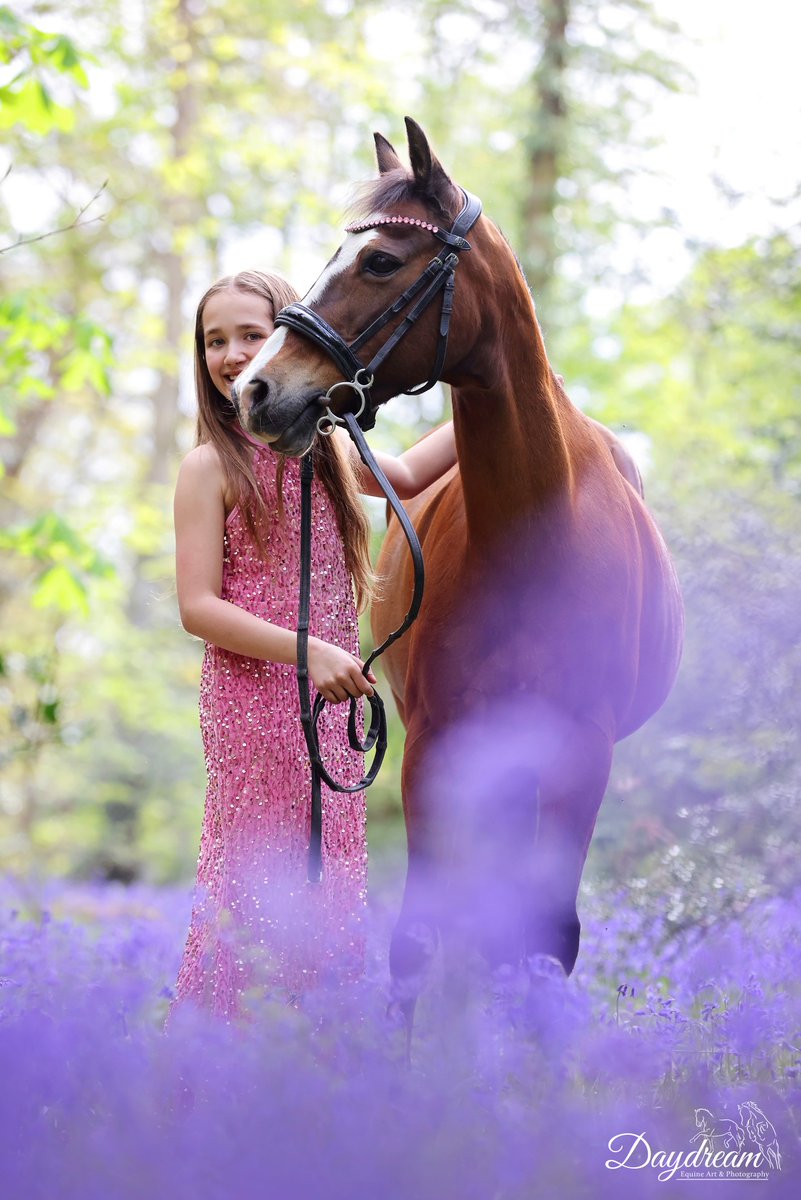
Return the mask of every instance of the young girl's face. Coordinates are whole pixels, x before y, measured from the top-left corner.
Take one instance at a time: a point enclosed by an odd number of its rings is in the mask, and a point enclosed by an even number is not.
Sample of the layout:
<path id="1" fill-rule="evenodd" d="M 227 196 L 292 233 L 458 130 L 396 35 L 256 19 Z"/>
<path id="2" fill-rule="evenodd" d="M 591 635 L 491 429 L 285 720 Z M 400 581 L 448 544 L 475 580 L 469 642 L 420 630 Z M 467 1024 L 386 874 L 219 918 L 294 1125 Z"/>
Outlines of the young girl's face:
<path id="1" fill-rule="evenodd" d="M 265 299 L 254 293 L 228 288 L 211 296 L 204 307 L 202 321 L 206 363 L 213 383 L 223 395 L 230 398 L 232 384 L 274 329 L 270 304 Z"/>

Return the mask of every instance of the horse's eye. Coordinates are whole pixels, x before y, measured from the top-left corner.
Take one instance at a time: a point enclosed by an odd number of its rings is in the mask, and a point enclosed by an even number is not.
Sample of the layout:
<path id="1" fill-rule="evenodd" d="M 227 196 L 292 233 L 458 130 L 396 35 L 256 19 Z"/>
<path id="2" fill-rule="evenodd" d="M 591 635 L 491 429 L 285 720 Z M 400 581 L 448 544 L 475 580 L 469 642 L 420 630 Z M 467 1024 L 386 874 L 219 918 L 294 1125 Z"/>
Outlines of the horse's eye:
<path id="1" fill-rule="evenodd" d="M 373 252 L 366 260 L 363 266 L 363 270 L 369 273 L 379 276 L 386 276 L 392 274 L 402 266 L 402 262 L 387 254 L 379 252 Z"/>

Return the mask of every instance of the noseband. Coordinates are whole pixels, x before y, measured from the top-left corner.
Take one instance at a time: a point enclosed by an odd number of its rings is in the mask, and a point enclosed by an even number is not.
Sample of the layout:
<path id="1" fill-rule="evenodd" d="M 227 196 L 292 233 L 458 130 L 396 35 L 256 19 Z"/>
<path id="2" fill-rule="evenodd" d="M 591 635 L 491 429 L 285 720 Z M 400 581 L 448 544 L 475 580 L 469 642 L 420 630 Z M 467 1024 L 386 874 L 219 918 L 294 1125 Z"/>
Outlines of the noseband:
<path id="1" fill-rule="evenodd" d="M 405 394 L 416 395 L 430 388 L 439 380 L 445 361 L 452 309 L 456 267 L 459 261 L 459 253 L 471 248 L 466 236 L 482 212 L 481 200 L 463 189 L 464 205 L 450 230 L 443 230 L 434 224 L 409 217 L 383 217 L 349 226 L 346 232 L 357 233 L 382 225 L 416 227 L 426 230 L 443 243 L 442 248 L 412 285 L 349 344 L 318 314 L 301 302 L 290 304 L 277 314 L 274 325 L 294 329 L 323 349 L 336 363 L 343 375 L 343 381 L 334 385 L 325 396 L 329 400 L 336 389 L 348 385 L 361 397 L 361 407 L 355 416 L 361 429 L 367 431 L 375 425 L 377 406 L 373 404 L 370 390 L 379 368 L 398 343 L 410 330 L 440 292 L 442 297 L 437 349 L 433 366 L 426 382 L 409 389 Z M 361 361 L 357 352 L 408 306 L 415 299 L 414 304 L 384 344 L 366 365 Z M 319 432 L 330 433 L 342 420 L 329 408 L 321 421 L 328 423 Z"/>
<path id="2" fill-rule="evenodd" d="M 345 387 L 359 397 L 358 411 L 339 417 L 329 406 L 317 425 L 322 436 L 332 434 L 336 425 L 346 425 L 362 459 L 379 484 L 401 524 L 412 554 L 414 570 L 414 596 L 402 624 L 368 657 L 362 670 L 366 677 L 374 660 L 406 631 L 417 616 L 423 597 L 424 567 L 420 544 L 411 522 L 398 497 L 370 451 L 363 434 L 375 425 L 377 406 L 373 404 L 370 390 L 379 366 L 439 293 L 443 291 L 437 351 L 428 381 L 411 389 L 405 394 L 418 394 L 437 383 L 444 366 L 453 300 L 454 274 L 460 252 L 471 248 L 465 237 L 481 213 L 481 201 L 464 191 L 464 205 L 450 232 L 411 217 L 389 217 L 349 227 L 348 232 L 359 232 L 382 224 L 418 226 L 443 242 L 443 248 L 411 286 L 349 345 L 321 316 L 300 302 L 280 310 L 274 322 L 299 332 L 326 351 L 342 371 L 344 379 L 330 387 L 325 397 L 329 404 L 335 391 Z M 319 881 L 322 867 L 322 781 L 333 791 L 348 794 L 366 789 L 376 778 L 387 747 L 387 725 L 384 705 L 376 689 L 368 699 L 372 718 L 363 740 L 358 734 L 356 700 L 351 698 L 347 737 L 353 751 L 375 754 L 366 775 L 356 784 L 344 785 L 331 776 L 322 760 L 317 726 L 326 702 L 319 693 L 311 704 L 308 667 L 308 644 L 310 616 L 313 451 L 308 451 L 301 461 L 301 558 L 297 642 L 297 676 L 302 724 L 310 758 L 312 791 L 308 877 L 311 882 Z M 416 299 L 415 304 L 368 364 L 362 363 L 356 352 Z"/>

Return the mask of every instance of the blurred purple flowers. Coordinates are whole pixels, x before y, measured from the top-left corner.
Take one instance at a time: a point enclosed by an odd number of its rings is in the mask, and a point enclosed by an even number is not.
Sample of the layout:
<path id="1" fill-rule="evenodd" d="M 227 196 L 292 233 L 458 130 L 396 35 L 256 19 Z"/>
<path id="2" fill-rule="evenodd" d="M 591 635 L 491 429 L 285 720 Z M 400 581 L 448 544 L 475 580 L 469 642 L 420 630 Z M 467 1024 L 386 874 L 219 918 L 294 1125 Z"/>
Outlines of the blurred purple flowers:
<path id="1" fill-rule="evenodd" d="M 403 1034 L 385 1024 L 387 928 L 374 917 L 369 970 L 362 983 L 308 993 L 299 1009 L 254 1001 L 255 1020 L 243 1029 L 185 1007 L 165 1035 L 164 1021 L 188 917 L 189 896 L 140 888 L 81 888 L 53 884 L 35 895 L 7 883 L 0 922 L 0 1194 L 12 1200 L 120 1200 L 237 1197 L 324 1200 L 380 1196 L 384 1200 L 471 1200 L 665 1195 L 654 1171 L 607 1170 L 608 1140 L 626 1130 L 647 1130 L 650 1144 L 689 1149 L 696 1107 L 737 1116 L 737 1103 L 756 1102 L 770 1115 L 782 1146 L 784 1168 L 771 1173 L 766 1194 L 796 1194 L 799 1160 L 793 1136 L 801 1040 L 801 954 L 796 900 L 773 901 L 693 946 L 676 942 L 656 957 L 653 924 L 634 923 L 622 897 L 583 905 L 585 944 L 573 979 L 545 978 L 499 991 L 479 965 L 467 967 L 467 987 L 455 990 L 436 976 L 420 1003 L 411 1071 L 404 1065 Z"/>

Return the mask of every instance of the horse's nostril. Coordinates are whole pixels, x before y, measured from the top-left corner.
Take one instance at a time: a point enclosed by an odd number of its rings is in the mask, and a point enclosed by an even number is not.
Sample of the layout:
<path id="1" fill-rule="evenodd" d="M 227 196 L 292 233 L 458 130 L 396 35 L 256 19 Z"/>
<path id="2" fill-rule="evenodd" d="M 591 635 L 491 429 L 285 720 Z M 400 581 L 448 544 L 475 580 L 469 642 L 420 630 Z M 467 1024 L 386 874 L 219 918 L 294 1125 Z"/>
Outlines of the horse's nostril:
<path id="1" fill-rule="evenodd" d="M 257 378 L 252 381 L 250 386 L 251 394 L 251 410 L 262 404 L 266 403 L 269 398 L 269 382 Z"/>

